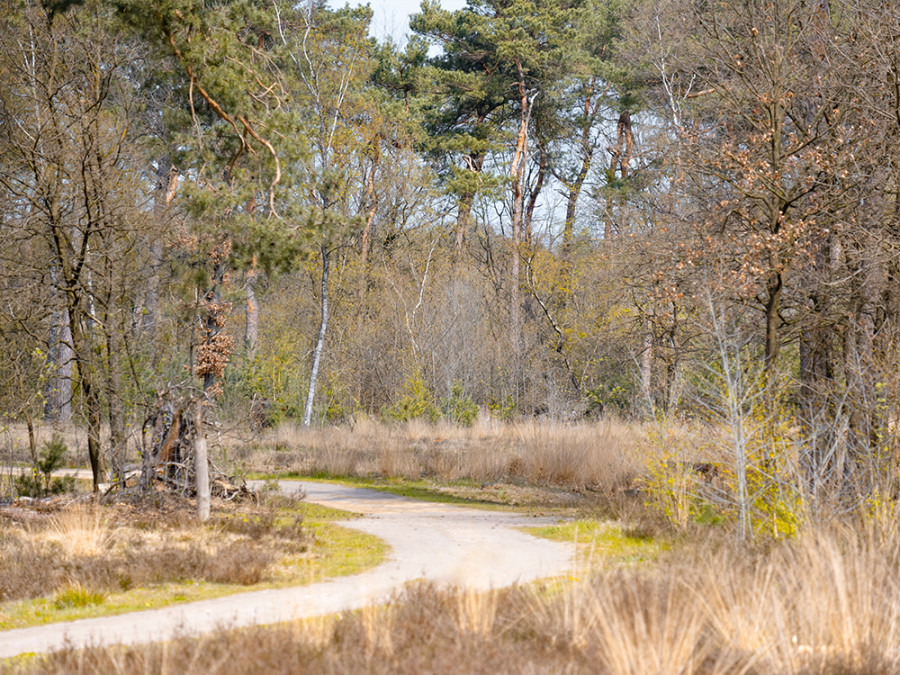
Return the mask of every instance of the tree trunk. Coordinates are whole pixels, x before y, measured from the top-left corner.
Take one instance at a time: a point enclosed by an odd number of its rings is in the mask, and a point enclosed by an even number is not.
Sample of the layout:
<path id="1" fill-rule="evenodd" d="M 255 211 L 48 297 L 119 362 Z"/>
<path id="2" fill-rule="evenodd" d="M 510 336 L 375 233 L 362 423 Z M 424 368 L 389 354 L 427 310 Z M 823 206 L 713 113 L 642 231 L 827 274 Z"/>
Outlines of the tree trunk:
<path id="1" fill-rule="evenodd" d="M 368 269 L 368 257 L 370 246 L 371 230 L 377 210 L 378 202 L 375 186 L 375 175 L 380 158 L 380 143 L 377 137 L 373 141 L 373 156 L 372 165 L 366 179 L 366 195 L 365 200 L 367 208 L 363 230 L 361 235 L 360 268 L 361 280 L 358 294 L 361 301 L 368 291 L 369 278 Z"/>
<path id="2" fill-rule="evenodd" d="M 257 345 L 259 316 L 259 310 L 254 288 L 257 277 L 257 273 L 255 269 L 251 267 L 246 274 L 245 320 L 244 343 L 245 349 L 248 355 L 252 357 L 255 353 Z"/>
<path id="3" fill-rule="evenodd" d="M 835 411 L 831 401 L 834 379 L 834 352 L 832 343 L 833 327 L 829 325 L 827 293 L 816 288 L 808 295 L 811 306 L 807 323 L 801 333 L 799 345 L 800 397 L 802 408 L 804 433 L 808 440 L 808 447 L 803 466 L 813 509 L 816 504 L 822 481 L 831 471 L 834 460 L 829 451 L 837 441 L 837 430 L 833 424 Z M 817 279 L 827 285 L 833 278 L 832 243 L 824 240 L 815 247 L 815 267 Z"/>
<path id="4" fill-rule="evenodd" d="M 571 254 L 574 238 L 574 228 L 577 204 L 583 185 L 590 167 L 590 156 L 582 157 L 582 165 L 574 182 L 567 186 L 567 202 L 565 219 L 562 237 L 562 255 L 564 259 L 568 260 Z"/>
<path id="5" fill-rule="evenodd" d="M 524 241 L 526 246 L 530 249 L 533 244 L 533 216 L 537 201 L 542 190 L 547 170 L 547 160 L 545 152 L 541 152 L 540 156 L 537 180 L 529 195 L 528 203 L 524 213 Z"/>
<path id="6" fill-rule="evenodd" d="M 853 451 L 856 460 L 861 461 L 877 443 L 877 404 L 874 348 L 875 332 L 875 314 L 881 287 L 881 270 L 874 247 L 861 245 L 852 248 L 853 258 L 850 266 L 856 273 L 853 278 L 853 308 L 847 333 L 852 335 L 852 340 L 848 343 L 851 347 L 845 355 L 845 370 L 849 393 L 850 429 L 856 445 Z"/>
<path id="7" fill-rule="evenodd" d="M 71 411 L 73 363 L 68 309 L 52 311 L 48 355 L 48 366 L 50 370 L 50 376 L 45 388 L 45 416 L 48 420 L 68 423 L 71 419 Z M 59 300 L 61 283 L 58 265 L 51 266 L 52 293 L 55 300 Z"/>
<path id="8" fill-rule="evenodd" d="M 617 141 L 618 149 L 617 156 L 619 163 L 619 167 L 620 175 L 623 180 L 629 177 L 630 169 L 630 160 L 633 150 L 633 133 L 629 111 L 625 110 L 620 115 L 617 127 Z"/>
<path id="9" fill-rule="evenodd" d="M 107 402 L 110 427 L 110 450 L 111 468 L 116 479 L 121 483 L 124 479 L 123 465 L 126 454 L 126 448 L 127 438 L 125 417 L 122 400 L 123 396 L 121 364 L 122 354 L 122 334 L 111 316 L 107 316 L 106 334 L 107 348 L 106 352 L 107 362 Z"/>
<path id="10" fill-rule="evenodd" d="M 50 374 L 45 393 L 46 402 L 45 407 L 45 417 L 49 420 L 62 423 L 67 423 L 71 421 L 72 413 L 72 395 L 73 357 L 71 342 L 71 335 L 67 310 L 53 311 L 51 319 L 50 347 L 48 357 L 48 365 L 50 369 Z"/>
<path id="11" fill-rule="evenodd" d="M 203 396 L 196 400 L 194 456 L 194 465 L 196 482 L 198 517 L 201 522 L 207 521 L 210 516 L 210 489 L 207 441 L 203 424 Z"/>
<path id="12" fill-rule="evenodd" d="M 454 254 L 454 262 L 460 258 L 465 242 L 466 234 L 468 230 L 470 217 L 476 193 L 472 190 L 464 193 L 459 197 L 456 227 L 456 236 Z M 469 163 L 470 171 L 476 174 L 480 173 L 483 167 L 484 155 L 476 154 L 469 157 Z"/>
<path id="13" fill-rule="evenodd" d="M 677 410 L 681 393 L 680 358 L 677 336 L 678 325 L 677 320 L 679 308 L 673 302 L 672 311 L 673 322 L 667 331 L 667 339 L 671 352 L 666 367 L 666 408 L 668 413 L 673 413 Z"/>
<path id="14" fill-rule="evenodd" d="M 230 241 L 225 240 L 213 254 L 214 258 L 212 285 L 206 294 L 204 300 L 207 310 L 205 325 L 204 345 L 208 347 L 216 346 L 218 336 L 225 323 L 225 309 L 222 304 L 221 286 L 224 282 L 227 269 L 227 256 L 226 249 L 230 251 Z M 203 390 L 208 396 L 216 380 L 224 370 L 224 366 L 227 361 L 228 354 L 221 354 L 217 353 L 211 357 L 218 363 L 206 365 L 213 367 L 203 367 Z"/>
<path id="15" fill-rule="evenodd" d="M 101 403 L 95 380 L 95 364 L 91 361 L 92 351 L 88 346 L 88 340 L 85 334 L 86 330 L 82 324 L 79 303 L 81 299 L 72 289 L 67 294 L 74 358 L 77 364 L 80 388 L 86 407 L 88 446 L 89 460 L 92 472 L 92 483 L 94 492 L 99 491 L 99 485 L 104 480 L 101 450 L 101 422 L 102 412 Z"/>
<path id="16" fill-rule="evenodd" d="M 653 394 L 652 379 L 654 353 L 653 346 L 653 338 L 650 320 L 646 317 L 642 323 L 642 347 L 639 360 L 640 368 L 641 392 L 647 407 L 648 414 L 652 415 L 655 407 Z"/>
<path id="17" fill-rule="evenodd" d="M 618 172 L 621 180 L 627 179 L 630 171 L 629 165 L 633 147 L 633 136 L 629 111 L 623 111 L 620 115 L 617 127 L 617 146 L 609 150 L 611 155 L 610 164 L 607 171 L 606 210 L 606 219 L 604 235 L 605 242 L 611 240 L 614 234 L 613 225 L 615 184 L 617 183 L 616 173 Z"/>
<path id="18" fill-rule="evenodd" d="M 520 114 L 520 125 L 517 137 L 515 151 L 510 170 L 512 189 L 512 245 L 510 271 L 510 322 L 509 327 L 513 354 L 516 361 L 514 368 L 518 368 L 518 362 L 521 355 L 522 310 L 520 259 L 522 254 L 524 211 L 524 168 L 527 157 L 528 136 L 531 111 L 536 95 L 530 95 L 526 88 L 522 66 L 517 63 L 520 79 L 518 85 L 521 109 Z"/>
<path id="19" fill-rule="evenodd" d="M 104 478 L 104 471 L 101 450 L 101 404 L 100 399 L 91 377 L 81 376 L 80 381 L 87 409 L 87 420 L 88 424 L 87 431 L 89 460 L 92 472 L 92 488 L 95 493 L 99 491 L 99 487 Z"/>
<path id="20" fill-rule="evenodd" d="M 765 306 L 766 330 L 766 336 L 764 362 L 767 373 L 772 373 L 780 348 L 780 344 L 778 332 L 779 322 L 780 302 L 783 286 L 783 276 L 781 272 L 774 272 L 770 277 L 767 287 L 767 300 Z"/>
<path id="21" fill-rule="evenodd" d="M 158 236 L 151 239 L 150 246 L 150 276 L 145 296 L 142 320 L 142 329 L 150 339 L 154 337 L 159 318 L 159 298 L 161 279 L 161 270 L 163 254 L 163 244 Z M 179 171 L 166 157 L 159 161 L 157 172 L 157 181 L 154 191 L 154 210 L 157 220 L 161 222 L 164 218 L 167 210 L 177 191 Z"/>
<path id="22" fill-rule="evenodd" d="M 320 324 L 310 374 L 309 385 L 304 415 L 302 425 L 308 429 L 311 424 L 317 380 L 326 333 L 329 316 L 328 287 L 330 253 L 326 246 L 321 246 L 322 262 L 321 289 L 321 309 Z"/>
<path id="23" fill-rule="evenodd" d="M 567 202 L 562 241 L 562 254 L 564 259 L 569 259 L 574 238 L 574 227 L 576 215 L 577 204 L 583 185 L 590 170 L 594 151 L 590 137 L 593 119 L 592 108 L 594 85 L 592 80 L 590 95 L 586 97 L 583 112 L 583 118 L 580 141 L 581 151 L 581 165 L 574 181 L 565 183 L 567 194 Z"/>

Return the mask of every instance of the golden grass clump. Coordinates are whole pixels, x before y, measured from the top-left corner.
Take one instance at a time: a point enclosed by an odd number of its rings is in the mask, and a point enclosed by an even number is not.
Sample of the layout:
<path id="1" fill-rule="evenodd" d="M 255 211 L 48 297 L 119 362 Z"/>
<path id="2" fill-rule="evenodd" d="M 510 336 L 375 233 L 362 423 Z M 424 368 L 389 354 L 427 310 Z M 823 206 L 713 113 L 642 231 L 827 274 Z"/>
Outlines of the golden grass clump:
<path id="1" fill-rule="evenodd" d="M 67 555 L 76 557 L 101 555 L 107 550 L 112 538 L 112 530 L 101 509 L 96 506 L 79 504 L 56 512 L 50 517 L 48 526 L 36 535 L 46 541 L 56 543 Z"/>
<path id="2" fill-rule="evenodd" d="M 460 633 L 474 633 L 484 636 L 492 634 L 496 620 L 498 597 L 497 591 L 480 592 L 470 589 L 462 589 L 456 595 L 456 611 L 457 627 Z"/>

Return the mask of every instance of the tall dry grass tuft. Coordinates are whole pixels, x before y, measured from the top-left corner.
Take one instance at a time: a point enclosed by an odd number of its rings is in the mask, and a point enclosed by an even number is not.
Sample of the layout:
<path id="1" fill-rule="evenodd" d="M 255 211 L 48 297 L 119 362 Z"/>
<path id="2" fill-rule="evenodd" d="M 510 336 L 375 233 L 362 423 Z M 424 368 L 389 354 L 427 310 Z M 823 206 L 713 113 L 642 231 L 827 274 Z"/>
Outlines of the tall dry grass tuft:
<path id="1" fill-rule="evenodd" d="M 103 514 L 101 509 L 95 506 L 82 504 L 71 507 L 56 513 L 51 517 L 47 526 L 40 534 L 44 540 L 58 544 L 67 555 L 76 557 L 97 556 L 105 552 L 112 539 L 112 530 Z"/>
<path id="2" fill-rule="evenodd" d="M 556 485 L 591 486 L 607 490 L 628 484 L 646 460 L 636 455 L 636 426 L 608 419 L 599 423 L 571 425 L 529 423 L 510 428 L 506 431 L 519 436 L 518 452 L 522 464 L 521 477 L 532 483 L 548 483 Z"/>
<path id="3" fill-rule="evenodd" d="M 618 675 L 639 675 L 645 673 L 676 673 L 695 672 L 709 654 L 710 648 L 704 641 L 705 618 L 688 599 L 684 588 L 669 578 L 660 579 L 631 575 L 616 575 L 605 578 L 594 586 L 588 596 L 593 629 L 590 639 L 594 642 L 599 656 L 609 672 Z"/>
<path id="4" fill-rule="evenodd" d="M 368 605 L 361 610 L 360 619 L 365 635 L 366 654 L 370 657 L 374 657 L 377 653 L 390 654 L 394 651 L 393 639 L 394 625 L 394 614 L 392 605 L 388 604 L 384 606 Z"/>
<path id="5" fill-rule="evenodd" d="M 763 571 L 754 573 L 745 568 L 741 576 L 716 584 L 728 592 L 712 610 L 720 635 L 738 639 L 755 646 L 784 672 L 804 672 L 825 664 L 840 664 L 860 673 L 877 662 L 880 669 L 896 670 L 900 665 L 900 652 L 895 648 L 900 642 L 900 585 L 896 573 L 900 559 L 900 541 L 880 546 L 865 532 L 844 531 L 827 533 L 815 532 L 790 545 L 779 548 L 767 561 Z M 746 618 L 737 616 L 733 604 L 737 600 L 745 616 L 752 616 L 750 627 Z"/>
<path id="6" fill-rule="evenodd" d="M 493 631 L 496 619 L 498 600 L 497 591 L 493 590 L 481 592 L 470 589 L 460 589 L 455 596 L 455 614 L 459 633 L 473 633 L 483 636 L 489 636 Z"/>
<path id="7" fill-rule="evenodd" d="M 314 650 L 325 650 L 332 639 L 335 631 L 335 626 L 339 617 L 335 615 L 325 615 L 290 624 L 291 642 L 296 644 L 303 643 L 309 644 Z"/>

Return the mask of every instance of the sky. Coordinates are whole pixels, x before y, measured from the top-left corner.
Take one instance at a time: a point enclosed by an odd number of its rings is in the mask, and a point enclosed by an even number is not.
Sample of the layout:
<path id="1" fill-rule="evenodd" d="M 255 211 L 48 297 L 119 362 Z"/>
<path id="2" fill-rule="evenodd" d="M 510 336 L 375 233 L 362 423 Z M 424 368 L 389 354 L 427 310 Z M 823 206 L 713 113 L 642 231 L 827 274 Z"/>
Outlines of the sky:
<path id="1" fill-rule="evenodd" d="M 409 30 L 409 15 L 419 12 L 421 0 L 369 0 L 373 10 L 372 35 L 380 40 L 388 36 L 392 37 L 398 42 L 405 42 L 405 37 Z M 462 9 L 465 5 L 465 0 L 441 0 L 441 7 L 450 10 Z M 330 6 L 337 7 L 347 4 L 354 6 L 367 3 L 351 0 L 346 3 L 342 0 L 330 0 Z"/>

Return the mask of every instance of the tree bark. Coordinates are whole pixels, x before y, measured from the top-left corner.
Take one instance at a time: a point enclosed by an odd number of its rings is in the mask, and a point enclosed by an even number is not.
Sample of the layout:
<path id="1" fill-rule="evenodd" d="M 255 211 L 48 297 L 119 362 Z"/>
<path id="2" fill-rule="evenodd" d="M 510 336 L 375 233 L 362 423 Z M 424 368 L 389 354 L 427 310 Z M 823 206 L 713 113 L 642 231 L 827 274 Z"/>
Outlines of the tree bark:
<path id="1" fill-rule="evenodd" d="M 123 467 L 126 454 L 126 446 L 127 440 L 125 414 L 123 408 L 122 373 L 121 369 L 122 351 L 122 333 L 111 317 L 107 315 L 106 336 L 107 348 L 106 352 L 107 362 L 107 402 L 110 427 L 110 450 L 111 468 L 116 479 L 122 484 L 124 478 Z"/>
<path id="2" fill-rule="evenodd" d="M 641 390 L 642 396 L 647 406 L 647 412 L 652 415 L 655 407 L 653 394 L 652 379 L 654 353 L 653 344 L 653 337 L 649 318 L 645 318 L 642 323 L 642 347 L 639 360 L 640 368 Z"/>
<path id="3" fill-rule="evenodd" d="M 82 318 L 90 321 L 90 317 L 84 317 L 79 304 L 83 298 L 76 292 L 74 284 L 66 291 L 74 357 L 78 367 L 79 384 L 86 408 L 89 463 L 91 464 L 93 492 L 98 492 L 100 483 L 104 480 L 104 471 L 101 452 L 101 422 L 102 412 L 101 403 L 95 380 L 95 366 L 91 357 L 93 351 L 89 346 L 89 338 L 85 335 L 88 330 L 82 323 Z"/>
<path id="4" fill-rule="evenodd" d="M 308 429 L 311 425 L 318 374 L 321 361 L 329 316 L 328 287 L 330 256 L 330 251 L 323 245 L 321 251 L 322 259 L 320 319 L 320 324 L 310 373 L 309 386 L 302 425 Z"/>
<path id="5" fill-rule="evenodd" d="M 604 236 L 604 240 L 609 241 L 613 238 L 614 189 L 612 184 L 616 183 L 616 173 L 618 172 L 621 180 L 625 180 L 630 174 L 630 160 L 633 149 L 633 134 L 631 124 L 630 115 L 627 110 L 620 114 L 617 127 L 617 146 L 609 150 L 611 155 L 610 164 L 607 170 L 606 218 Z"/>
<path id="6" fill-rule="evenodd" d="M 161 280 L 161 271 L 163 255 L 163 244 L 159 236 L 151 238 L 149 251 L 150 255 L 150 276 L 145 297 L 141 324 L 144 332 L 151 340 L 154 338 L 159 318 L 159 300 Z M 157 172 L 157 181 L 154 191 L 154 211 L 157 221 L 162 222 L 177 190 L 179 171 L 166 157 L 159 161 Z"/>
<path id="7" fill-rule="evenodd" d="M 372 165 L 367 175 L 365 195 L 365 200 L 367 207 L 364 226 L 361 236 L 360 260 L 361 276 L 360 286 L 358 291 L 360 300 L 364 298 L 368 290 L 369 279 L 368 258 L 370 247 L 371 230 L 377 210 L 378 204 L 377 193 L 375 189 L 375 175 L 380 158 L 380 140 L 376 137 L 373 141 L 373 154 Z"/>
<path id="8" fill-rule="evenodd" d="M 462 253 L 464 247 L 466 236 L 469 226 L 471 211 L 474 204 L 475 195 L 475 191 L 468 191 L 459 196 L 456 227 L 456 236 L 454 254 L 454 260 L 458 261 Z M 476 174 L 481 173 L 483 166 L 484 158 L 484 154 L 474 154 L 469 157 L 469 163 L 470 171 Z"/>
<path id="9" fill-rule="evenodd" d="M 48 356 L 48 365 L 51 372 L 47 385 L 45 395 L 46 401 L 44 413 L 47 420 L 63 423 L 70 423 L 72 415 L 72 393 L 73 359 L 70 330 L 67 309 L 54 311 L 51 318 L 50 346 Z"/>
<path id="10" fill-rule="evenodd" d="M 256 351 L 258 335 L 259 314 L 259 310 L 254 288 L 257 277 L 257 271 L 252 267 L 246 272 L 245 295 L 245 320 L 244 343 L 245 349 L 248 355 L 252 357 Z"/>
<path id="11" fill-rule="evenodd" d="M 765 305 L 766 334 L 764 362 L 767 373 L 772 373 L 780 348 L 780 342 L 778 332 L 780 317 L 779 318 L 781 296 L 783 288 L 783 276 L 781 272 L 774 272 L 770 277 L 767 287 L 767 297 Z"/>
<path id="12" fill-rule="evenodd" d="M 544 185 L 545 178 L 548 167 L 546 153 L 541 151 L 540 156 L 537 180 L 529 195 L 528 204 L 525 209 L 524 218 L 524 239 L 526 246 L 530 249 L 533 243 L 533 216 L 536 206 L 537 201 Z"/>
<path id="13" fill-rule="evenodd" d="M 521 355 L 522 305 L 520 262 L 522 253 L 524 212 L 524 168 L 527 157 L 528 138 L 531 112 L 536 94 L 528 95 L 522 65 L 517 62 L 519 77 L 518 88 L 520 100 L 520 124 L 517 136 L 515 151 L 511 165 L 510 172 L 512 187 L 512 245 L 510 271 L 510 322 L 509 327 L 512 350 L 518 367 L 518 360 Z"/>
<path id="14" fill-rule="evenodd" d="M 582 158 L 582 163 L 578 173 L 574 182 L 566 186 L 567 196 L 567 203 L 562 238 L 562 255 L 565 260 L 570 257 L 574 239 L 574 229 L 576 214 L 577 203 L 585 180 L 590 169 L 591 159 L 590 155 L 586 154 Z"/>
<path id="15" fill-rule="evenodd" d="M 80 382 L 87 409 L 87 432 L 89 460 L 92 472 L 92 488 L 95 493 L 99 491 L 100 484 L 104 479 L 104 469 L 102 460 L 101 429 L 101 402 L 92 376 L 81 375 Z M 85 364 L 86 369 L 92 367 Z M 79 364 L 79 371 L 83 364 Z"/>
<path id="16" fill-rule="evenodd" d="M 216 339 L 225 324 L 225 309 L 222 305 L 222 299 L 221 286 L 224 282 L 228 264 L 227 260 L 231 244 L 227 238 L 213 254 L 214 260 L 213 265 L 212 284 L 205 295 L 204 301 L 207 311 L 205 323 L 204 345 L 211 346 L 216 344 Z M 224 368 L 224 363 L 221 364 L 210 368 L 204 368 L 203 375 L 203 390 L 208 396 Z M 223 358 L 227 361 L 227 354 L 218 354 Z"/>
<path id="17" fill-rule="evenodd" d="M 876 420 L 875 360 L 874 353 L 875 329 L 875 317 L 881 284 L 881 274 L 876 252 L 864 245 L 852 247 L 853 259 L 850 266 L 855 272 L 852 288 L 852 311 L 847 331 L 852 337 L 845 355 L 845 372 L 850 395 L 849 399 L 850 425 L 857 447 L 853 449 L 857 459 L 861 459 L 869 449 L 877 445 L 876 431 L 878 424 Z"/>
<path id="18" fill-rule="evenodd" d="M 196 403 L 195 424 L 194 463 L 197 497 L 198 519 L 202 522 L 208 521 L 210 514 L 210 489 L 207 441 L 203 424 L 203 396 Z"/>

